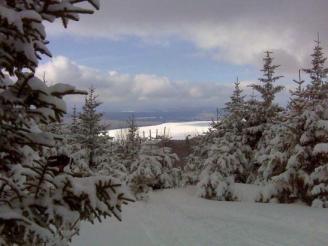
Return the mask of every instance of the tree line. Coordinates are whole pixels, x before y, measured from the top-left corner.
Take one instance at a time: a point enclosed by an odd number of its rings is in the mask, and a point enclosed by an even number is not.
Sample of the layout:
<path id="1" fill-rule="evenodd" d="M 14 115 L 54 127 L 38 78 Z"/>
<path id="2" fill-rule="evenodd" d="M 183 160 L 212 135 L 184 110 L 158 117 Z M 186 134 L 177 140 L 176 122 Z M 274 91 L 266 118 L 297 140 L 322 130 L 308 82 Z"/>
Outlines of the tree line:
<path id="1" fill-rule="evenodd" d="M 328 83 L 327 79 L 328 69 L 325 64 L 326 59 L 319 38 L 315 42 L 310 68 L 300 70 L 298 79 L 293 80 L 296 89 L 290 91 L 291 97 L 286 108 L 281 107 L 274 102 L 275 96 L 283 90 L 283 86 L 277 84 L 281 77 L 275 73 L 279 66 L 274 64 L 272 52 L 266 51 L 263 60 L 263 75 L 256 84 L 252 84 L 251 88 L 259 94 L 261 98 L 257 99 L 253 96 L 247 101 L 238 80 L 235 83 L 235 88 L 229 102 L 226 104 L 227 116 L 221 120 L 213 123 L 210 131 L 204 136 L 198 137 L 198 143 L 194 148 L 193 154 L 189 158 L 185 170 L 185 177 L 186 183 L 197 184 L 199 195 L 204 198 L 223 200 L 239 200 L 234 191 L 234 182 L 260 185 L 262 189 L 258 195 L 257 202 L 273 202 L 288 203 L 298 201 L 317 207 L 328 207 Z M 308 76 L 309 80 L 306 84 L 301 77 L 301 72 Z"/>

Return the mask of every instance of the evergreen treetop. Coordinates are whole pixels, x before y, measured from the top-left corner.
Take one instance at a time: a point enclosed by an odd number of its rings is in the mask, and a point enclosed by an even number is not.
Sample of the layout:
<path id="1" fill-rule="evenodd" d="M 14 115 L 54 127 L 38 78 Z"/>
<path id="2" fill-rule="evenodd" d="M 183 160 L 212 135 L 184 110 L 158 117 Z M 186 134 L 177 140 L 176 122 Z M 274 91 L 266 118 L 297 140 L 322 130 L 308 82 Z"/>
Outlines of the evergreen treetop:
<path id="1" fill-rule="evenodd" d="M 315 45 L 313 54 L 311 54 L 312 58 L 312 59 L 311 63 L 312 67 L 307 69 L 303 69 L 303 71 L 309 75 L 311 80 L 311 82 L 307 89 L 307 96 L 308 98 L 313 100 L 314 104 L 316 99 L 320 99 L 325 97 L 325 93 L 324 93 L 320 90 L 324 89 L 322 88 L 327 82 L 328 73 L 328 69 L 325 65 L 327 58 L 324 56 L 323 49 L 320 44 L 319 33 L 318 36 L 317 40 L 315 40 Z"/>
<path id="2" fill-rule="evenodd" d="M 104 145 L 107 140 L 106 135 L 106 127 L 101 123 L 102 117 L 102 113 L 97 112 L 96 108 L 102 104 L 97 99 L 97 95 L 95 95 L 95 90 L 92 86 L 89 90 L 88 96 L 85 97 L 85 103 L 82 109 L 82 111 L 79 115 L 79 119 L 78 140 L 82 147 L 88 150 L 89 154 L 89 158 L 88 163 L 89 163 L 89 167 L 93 167 L 97 165 L 96 160 L 96 150 L 100 150 L 101 146 Z"/>
<path id="3" fill-rule="evenodd" d="M 255 91 L 259 92 L 263 100 L 263 104 L 266 109 L 270 108 L 271 107 L 276 94 L 283 90 L 284 88 L 285 87 L 279 85 L 274 87 L 274 83 L 278 80 L 284 76 L 276 76 L 275 73 L 276 69 L 281 65 L 273 65 L 273 57 L 270 55 L 274 52 L 266 51 L 263 60 L 264 63 L 261 71 L 263 72 L 263 77 L 260 77 L 259 80 L 262 84 L 252 84 L 251 86 Z"/>
<path id="4" fill-rule="evenodd" d="M 306 100 L 305 90 L 303 86 L 301 85 L 303 85 L 305 81 L 301 78 L 301 70 L 299 70 L 299 76 L 298 80 L 293 79 L 295 80 L 292 81 L 296 84 L 296 86 L 295 90 L 290 90 L 291 98 L 289 103 L 288 106 L 289 109 L 297 113 L 300 113 L 303 109 L 305 106 L 307 99 Z"/>
<path id="5" fill-rule="evenodd" d="M 272 120 L 281 109 L 278 105 L 274 104 L 273 102 L 277 93 L 281 92 L 284 88 L 283 86 L 279 85 L 276 86 L 274 83 L 278 80 L 284 76 L 275 76 L 276 69 L 280 66 L 273 64 L 273 57 L 270 55 L 274 52 L 266 51 L 263 60 L 264 63 L 262 68 L 263 76 L 259 78 L 260 84 L 253 84 L 249 86 L 260 94 L 262 98 L 261 102 L 254 104 L 258 106 L 257 112 L 254 112 L 259 115 L 257 116 L 254 115 L 259 120 L 258 124 L 266 123 Z M 250 112 L 251 114 L 255 113 Z"/>
<path id="6" fill-rule="evenodd" d="M 241 96 L 243 91 L 240 87 L 240 83 L 238 78 L 237 76 L 236 82 L 233 84 L 235 85 L 233 93 L 230 98 L 230 101 L 226 103 L 226 108 L 229 112 L 231 114 L 238 118 L 241 118 L 244 110 L 244 100 L 245 96 Z"/>
<path id="7" fill-rule="evenodd" d="M 70 129 L 72 134 L 77 134 L 78 132 L 78 115 L 76 110 L 76 106 L 74 104 L 73 109 L 73 111 L 71 117 L 72 122 L 71 123 L 70 128 L 72 129 Z"/>

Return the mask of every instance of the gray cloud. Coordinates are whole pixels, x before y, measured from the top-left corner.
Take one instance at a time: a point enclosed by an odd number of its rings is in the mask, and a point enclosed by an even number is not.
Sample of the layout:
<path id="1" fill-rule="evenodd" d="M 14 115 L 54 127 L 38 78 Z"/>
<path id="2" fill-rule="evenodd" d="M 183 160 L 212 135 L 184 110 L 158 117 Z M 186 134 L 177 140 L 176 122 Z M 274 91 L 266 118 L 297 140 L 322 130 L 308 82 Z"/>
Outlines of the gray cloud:
<path id="1" fill-rule="evenodd" d="M 163 1 L 145 0 L 126 0 L 122 1 L 112 0 L 103 0 L 101 10 L 93 16 L 86 16 L 78 23 L 72 23 L 69 33 L 98 37 L 117 38 L 123 38 L 127 36 L 137 36 L 146 40 L 157 40 L 164 41 L 169 37 L 177 37 L 192 42 L 200 49 L 208 52 L 213 58 L 236 64 L 260 64 L 260 58 L 264 50 L 270 49 L 278 51 L 276 56 L 278 61 L 282 63 L 286 71 L 296 71 L 298 66 L 305 66 L 305 60 L 311 51 L 313 44 L 312 40 L 318 31 L 321 33 L 322 40 L 328 42 L 328 18 L 326 13 L 328 6 L 328 0 L 241 0 L 167 0 Z M 51 33 L 60 33 L 59 28 L 51 27 Z"/>

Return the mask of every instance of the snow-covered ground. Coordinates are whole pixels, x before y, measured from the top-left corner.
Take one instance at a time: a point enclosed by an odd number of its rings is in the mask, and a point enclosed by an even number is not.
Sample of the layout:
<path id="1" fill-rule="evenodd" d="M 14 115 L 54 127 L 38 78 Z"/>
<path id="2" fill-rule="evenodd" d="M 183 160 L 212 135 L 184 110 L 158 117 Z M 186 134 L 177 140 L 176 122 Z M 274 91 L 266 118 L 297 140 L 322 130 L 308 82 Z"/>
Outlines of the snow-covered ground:
<path id="1" fill-rule="evenodd" d="M 165 135 L 177 140 L 184 139 L 189 135 L 191 137 L 196 136 L 205 132 L 208 131 L 209 127 L 210 121 L 194 121 L 190 122 L 179 122 L 165 123 L 157 125 L 141 127 L 139 128 L 139 132 L 140 136 L 146 135 L 144 137 L 149 137 L 151 131 L 152 137 L 156 137 L 156 131 L 158 135 Z M 109 130 L 108 132 L 110 136 L 116 138 L 120 138 L 120 136 L 125 135 L 128 129 L 116 129 L 114 130 Z"/>
<path id="2" fill-rule="evenodd" d="M 193 246 L 328 246 L 328 214 L 327 209 L 312 208 L 301 205 L 273 204 L 265 204 L 246 202 L 227 202 L 211 201 L 195 197 L 195 187 L 159 191 L 152 193 L 148 202 L 136 202 L 123 208 L 123 221 L 119 222 L 114 219 L 93 225 L 86 223 L 82 224 L 81 235 L 74 240 L 72 245 L 77 246 Z M 243 187 L 245 190 L 244 194 L 249 194 L 249 187 Z"/>

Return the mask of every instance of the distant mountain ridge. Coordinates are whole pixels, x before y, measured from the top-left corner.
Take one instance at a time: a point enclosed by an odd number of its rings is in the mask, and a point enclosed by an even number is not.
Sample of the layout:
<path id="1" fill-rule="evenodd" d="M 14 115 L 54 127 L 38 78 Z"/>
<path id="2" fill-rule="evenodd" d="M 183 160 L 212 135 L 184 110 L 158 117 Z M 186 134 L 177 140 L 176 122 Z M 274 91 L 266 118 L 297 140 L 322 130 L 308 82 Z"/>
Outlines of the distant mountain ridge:
<path id="1" fill-rule="evenodd" d="M 164 112 L 166 111 L 143 112 L 103 112 L 104 119 L 109 120 L 122 121 L 126 120 L 133 115 L 137 121 L 149 121 L 159 123 L 171 122 L 192 121 L 206 121 L 216 119 L 217 116 L 215 110 L 213 112 L 207 111 L 172 111 Z M 222 116 L 224 113 L 224 109 L 219 109 L 219 116 Z"/>

